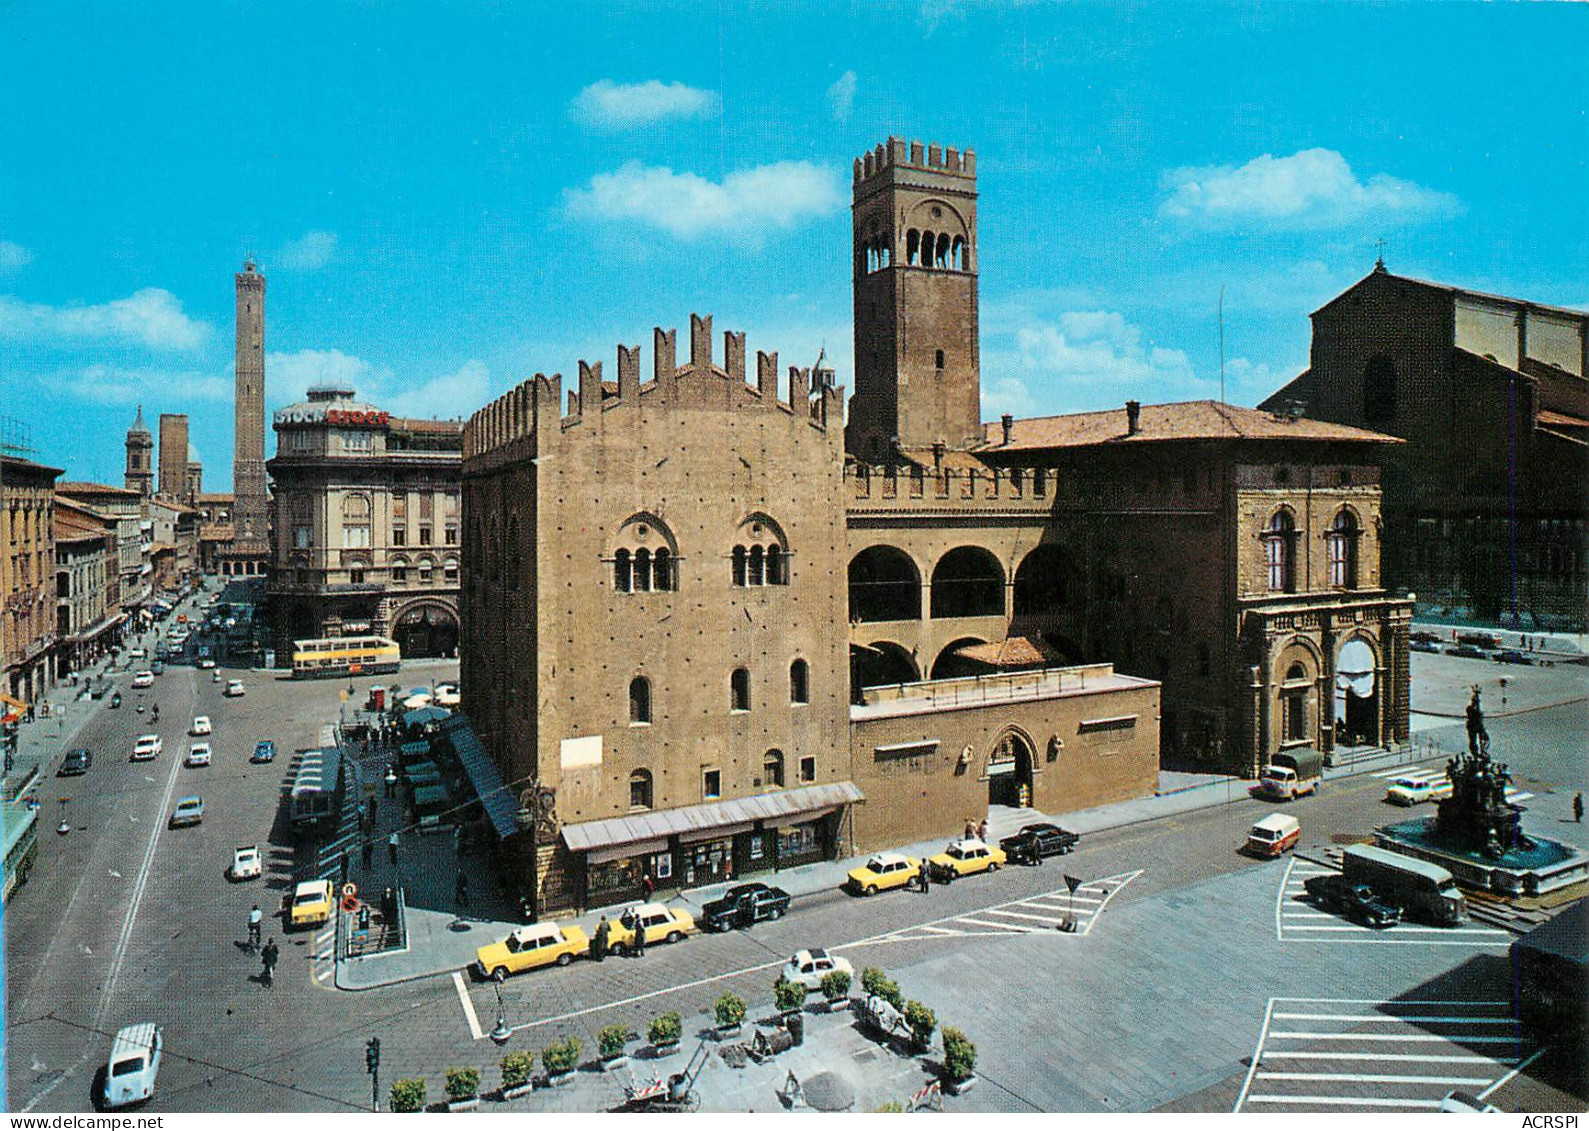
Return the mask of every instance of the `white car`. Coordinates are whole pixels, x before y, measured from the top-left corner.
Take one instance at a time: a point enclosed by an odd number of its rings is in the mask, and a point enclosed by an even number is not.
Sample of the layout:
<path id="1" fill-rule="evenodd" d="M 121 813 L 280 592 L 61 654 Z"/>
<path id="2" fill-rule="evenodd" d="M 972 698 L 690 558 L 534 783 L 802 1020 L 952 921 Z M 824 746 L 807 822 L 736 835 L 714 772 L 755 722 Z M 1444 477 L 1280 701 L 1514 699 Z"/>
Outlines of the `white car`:
<path id="1" fill-rule="evenodd" d="M 1388 787 L 1385 800 L 1391 803 L 1406 806 L 1412 806 L 1426 801 L 1443 799 L 1451 796 L 1452 786 L 1449 778 L 1430 780 L 1414 777 L 1401 777 L 1393 780 Z"/>
<path id="2" fill-rule="evenodd" d="M 262 858 L 259 848 L 253 845 L 236 848 L 229 872 L 230 878 L 235 881 L 258 878 L 262 875 Z"/>
<path id="3" fill-rule="evenodd" d="M 153 672 L 149 670 L 142 670 L 135 673 L 132 682 L 132 687 L 136 689 L 151 688 L 156 680 Z"/>
<path id="4" fill-rule="evenodd" d="M 461 703 L 458 685 L 445 683 L 436 685 L 434 699 L 435 704 L 441 707 L 452 709 L 457 708 Z"/>
<path id="5" fill-rule="evenodd" d="M 206 736 L 212 734 L 212 725 L 208 716 L 200 715 L 193 718 L 190 730 L 190 734 L 194 736 Z"/>
<path id="6" fill-rule="evenodd" d="M 245 688 L 242 680 L 233 679 L 228 681 L 223 694 L 227 697 L 241 697 L 245 695 Z"/>
<path id="7" fill-rule="evenodd" d="M 206 656 L 199 659 L 197 665 L 199 669 L 207 670 L 216 668 L 216 662 L 214 658 Z"/>
<path id="8" fill-rule="evenodd" d="M 784 981 L 801 983 L 811 993 L 820 992 L 822 979 L 828 974 L 837 970 L 853 976 L 853 967 L 847 959 L 833 955 L 820 948 L 797 951 L 783 967 L 781 976 Z"/>
<path id="9" fill-rule="evenodd" d="M 211 763 L 211 748 L 209 743 L 196 743 L 191 745 L 184 764 L 189 767 L 208 767 Z"/>
<path id="10" fill-rule="evenodd" d="M 147 650 L 141 647 L 129 648 L 128 654 L 129 659 L 146 659 L 148 655 Z"/>
<path id="11" fill-rule="evenodd" d="M 163 752 L 163 742 L 159 735 L 147 734 L 139 737 L 136 741 L 131 760 L 136 761 L 154 760 Z"/>

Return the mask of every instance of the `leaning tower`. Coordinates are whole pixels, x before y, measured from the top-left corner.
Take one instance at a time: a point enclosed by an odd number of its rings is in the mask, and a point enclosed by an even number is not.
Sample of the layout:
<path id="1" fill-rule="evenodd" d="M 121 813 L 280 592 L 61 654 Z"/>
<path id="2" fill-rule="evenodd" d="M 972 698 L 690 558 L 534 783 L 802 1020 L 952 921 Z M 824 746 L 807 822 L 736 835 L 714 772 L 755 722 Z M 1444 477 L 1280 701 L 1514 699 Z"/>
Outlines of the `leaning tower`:
<path id="1" fill-rule="evenodd" d="M 233 556 L 257 560 L 260 572 L 268 555 L 268 498 L 265 468 L 264 374 L 263 328 L 265 281 L 251 258 L 236 276 L 236 294 L 234 498 L 233 515 L 235 533 L 231 552 Z"/>

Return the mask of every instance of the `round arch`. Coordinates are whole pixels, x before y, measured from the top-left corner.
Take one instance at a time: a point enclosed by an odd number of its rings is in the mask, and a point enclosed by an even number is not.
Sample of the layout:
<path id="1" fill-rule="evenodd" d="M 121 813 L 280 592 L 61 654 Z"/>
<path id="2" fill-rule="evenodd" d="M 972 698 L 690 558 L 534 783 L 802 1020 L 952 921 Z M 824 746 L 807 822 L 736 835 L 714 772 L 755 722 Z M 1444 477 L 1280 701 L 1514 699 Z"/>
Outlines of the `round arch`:
<path id="1" fill-rule="evenodd" d="M 920 680 L 920 671 L 911 653 L 902 646 L 892 641 L 881 640 L 872 642 L 864 647 L 851 646 L 851 675 L 853 696 L 858 702 L 861 690 L 871 687 L 916 682 Z"/>
<path id="2" fill-rule="evenodd" d="M 1020 727 L 1011 725 L 1001 730 L 987 750 L 983 765 L 983 778 L 988 782 L 989 806 L 1027 807 L 1031 805 L 1033 772 L 1036 761 L 1036 745 L 1031 736 Z"/>
<path id="3" fill-rule="evenodd" d="M 852 623 L 921 619 L 921 574 L 910 554 L 892 545 L 880 544 L 865 549 L 852 558 L 848 566 L 849 616 Z"/>
<path id="4" fill-rule="evenodd" d="M 980 674 L 985 670 L 985 666 L 955 654 L 957 649 L 969 645 L 984 644 L 988 642 L 978 637 L 965 637 L 956 640 L 945 646 L 937 655 L 930 670 L 930 678 L 934 680 L 956 678 Z"/>
<path id="5" fill-rule="evenodd" d="M 445 601 L 434 598 L 422 598 L 401 606 L 392 617 L 392 636 L 398 642 L 403 658 L 450 656 L 456 654 L 459 635 L 458 611 Z"/>
<path id="6" fill-rule="evenodd" d="M 1069 552 L 1059 544 L 1046 543 L 1036 547 L 1022 559 L 1016 570 L 1013 582 L 1013 612 L 1015 616 L 1039 617 L 1056 615 L 1063 612 L 1068 602 L 1084 592 L 1080 574 Z"/>
<path id="7" fill-rule="evenodd" d="M 1372 636 L 1360 630 L 1347 635 L 1337 650 L 1334 665 L 1335 724 L 1337 745 L 1378 745 L 1380 740 L 1379 707 L 1381 690 L 1378 679 L 1380 652 L 1378 643 Z"/>
<path id="8" fill-rule="evenodd" d="M 931 615 L 934 619 L 973 616 L 1002 616 L 1004 611 L 1005 574 L 1002 565 L 990 551 L 980 546 L 961 546 L 949 551 L 940 558 L 933 571 L 931 583 Z"/>

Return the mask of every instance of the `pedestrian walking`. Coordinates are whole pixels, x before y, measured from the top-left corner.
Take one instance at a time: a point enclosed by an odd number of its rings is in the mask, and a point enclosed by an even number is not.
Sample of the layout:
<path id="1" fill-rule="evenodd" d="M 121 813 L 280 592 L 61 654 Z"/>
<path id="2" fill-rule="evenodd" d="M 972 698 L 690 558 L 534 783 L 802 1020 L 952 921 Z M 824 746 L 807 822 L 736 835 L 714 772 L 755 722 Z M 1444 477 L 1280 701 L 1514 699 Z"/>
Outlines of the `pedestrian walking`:
<path id="1" fill-rule="evenodd" d="M 395 796 L 395 791 L 397 783 L 397 774 L 394 766 L 389 765 L 384 776 L 385 797 L 392 798 Z"/>
<path id="2" fill-rule="evenodd" d="M 974 837 L 976 830 L 974 823 L 968 818 L 965 823 L 964 828 L 964 838 L 969 839 Z"/>
<path id="3" fill-rule="evenodd" d="M 632 953 L 637 958 L 643 958 L 646 946 L 645 927 L 637 915 L 632 918 L 633 930 L 633 938 Z"/>
<path id="4" fill-rule="evenodd" d="M 931 881 L 928 867 L 925 861 L 921 865 L 918 875 L 918 883 L 919 889 L 922 894 L 927 894 L 930 890 Z"/>
<path id="5" fill-rule="evenodd" d="M 262 983 L 268 986 L 273 985 L 273 973 L 279 959 L 279 949 L 272 937 L 266 944 L 261 953 L 263 967 L 261 977 Z"/>
<path id="6" fill-rule="evenodd" d="M 655 881 L 648 872 L 643 879 L 643 887 L 647 901 L 652 900 L 655 894 Z"/>
<path id="7" fill-rule="evenodd" d="M 256 903 L 248 914 L 248 928 L 249 950 L 254 951 L 259 950 L 262 927 L 262 911 Z"/>
<path id="8" fill-rule="evenodd" d="M 398 860 L 398 854 L 399 834 L 394 829 L 387 841 L 389 853 L 390 863 L 395 866 Z"/>
<path id="9" fill-rule="evenodd" d="M 605 915 L 602 915 L 594 932 L 590 954 L 591 958 L 597 962 L 603 961 L 607 950 L 610 936 L 610 925 Z"/>
<path id="10" fill-rule="evenodd" d="M 976 830 L 977 839 L 986 842 L 988 824 L 985 817 L 979 823 Z"/>
<path id="11" fill-rule="evenodd" d="M 1582 791 L 1575 794 L 1572 804 L 1573 815 L 1575 823 L 1581 823 L 1584 812 L 1584 804 Z"/>

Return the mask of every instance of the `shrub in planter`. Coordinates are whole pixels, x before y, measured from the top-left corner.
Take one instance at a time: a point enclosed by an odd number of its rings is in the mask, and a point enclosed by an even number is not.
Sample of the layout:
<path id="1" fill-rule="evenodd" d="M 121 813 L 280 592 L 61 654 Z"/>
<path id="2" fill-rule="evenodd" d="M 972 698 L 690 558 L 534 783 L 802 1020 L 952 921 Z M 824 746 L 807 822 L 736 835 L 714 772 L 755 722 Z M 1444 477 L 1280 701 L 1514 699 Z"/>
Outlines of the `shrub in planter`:
<path id="1" fill-rule="evenodd" d="M 732 1028 L 742 1024 L 747 1012 L 747 1006 L 743 999 L 732 993 L 723 993 L 714 1003 L 714 1014 L 717 1025 L 721 1028 Z"/>
<path id="2" fill-rule="evenodd" d="M 903 1113 L 903 1106 L 897 1101 L 888 1101 L 873 1110 L 877 1113 Z"/>
<path id="3" fill-rule="evenodd" d="M 878 986 L 888 981 L 885 972 L 880 968 L 868 966 L 862 969 L 860 977 L 861 986 L 867 995 L 879 995 Z"/>
<path id="4" fill-rule="evenodd" d="M 427 1096 L 426 1081 L 423 1077 L 394 1080 L 391 1086 L 389 1105 L 391 1112 L 421 1112 L 426 1105 Z"/>
<path id="5" fill-rule="evenodd" d="M 446 1079 L 445 1090 L 450 1102 L 457 1103 L 477 1098 L 480 1074 L 478 1069 L 471 1067 L 451 1067 L 446 1070 Z"/>
<path id="6" fill-rule="evenodd" d="M 792 1013 L 801 1009 L 807 995 L 807 988 L 803 983 L 788 981 L 781 978 L 774 984 L 775 1005 L 781 1013 Z"/>
<path id="7" fill-rule="evenodd" d="M 609 1025 L 600 1030 L 597 1038 L 599 1056 L 604 1060 L 610 1060 L 623 1055 L 630 1035 L 626 1027 L 622 1025 Z"/>
<path id="8" fill-rule="evenodd" d="M 924 1049 L 930 1046 L 933 1033 L 936 1027 L 936 1019 L 932 1009 L 917 1001 L 911 1000 L 905 1003 L 903 1011 L 905 1020 L 911 1031 L 913 1040 L 918 1047 Z"/>
<path id="9" fill-rule="evenodd" d="M 847 996 L 851 985 L 851 977 L 848 971 L 835 969 L 826 974 L 822 979 L 820 985 L 821 991 L 826 999 L 831 1003 L 835 1003 Z"/>
<path id="10" fill-rule="evenodd" d="M 961 1030 L 953 1027 L 945 1027 L 942 1032 L 945 1069 L 951 1082 L 958 1083 L 969 1079 L 974 1073 L 976 1058 L 976 1047 Z"/>
<path id="11" fill-rule="evenodd" d="M 500 1062 L 501 1083 L 504 1090 L 525 1086 L 531 1082 L 534 1060 L 534 1054 L 526 1052 L 514 1052 L 503 1057 Z"/>
<path id="12" fill-rule="evenodd" d="M 682 1035 L 682 1025 L 680 1015 L 674 1011 L 653 1017 L 648 1027 L 647 1036 L 652 1046 L 659 1048 L 678 1044 Z"/>
<path id="13" fill-rule="evenodd" d="M 576 1067 L 583 1049 L 583 1043 L 576 1037 L 571 1036 L 558 1040 L 554 1040 L 544 1047 L 541 1054 L 542 1062 L 549 1076 L 557 1076 L 573 1071 Z"/>

